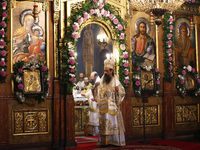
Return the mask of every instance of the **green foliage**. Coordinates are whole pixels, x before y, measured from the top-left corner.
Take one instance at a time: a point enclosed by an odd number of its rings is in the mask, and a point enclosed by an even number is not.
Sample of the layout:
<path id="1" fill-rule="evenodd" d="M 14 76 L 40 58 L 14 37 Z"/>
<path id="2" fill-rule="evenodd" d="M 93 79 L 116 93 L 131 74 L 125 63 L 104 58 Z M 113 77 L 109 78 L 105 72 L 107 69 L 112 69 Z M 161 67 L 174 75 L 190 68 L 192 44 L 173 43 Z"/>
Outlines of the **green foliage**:
<path id="1" fill-rule="evenodd" d="M 44 88 L 42 93 L 38 93 L 38 94 L 34 96 L 35 98 L 38 102 L 39 103 L 45 100 L 45 99 L 48 94 L 48 89 L 50 85 L 49 81 L 50 79 L 49 70 L 42 62 L 34 63 L 29 63 L 21 61 L 20 61 L 14 64 L 14 66 L 13 71 L 14 69 L 14 91 L 17 98 L 20 104 L 26 102 L 27 96 L 28 95 L 24 94 L 24 78 L 23 73 L 24 75 L 24 69 L 32 70 L 39 69 L 41 72 L 42 76 L 43 88 Z M 18 86 L 21 85 L 21 88 Z"/>
<path id="2" fill-rule="evenodd" d="M 3 36 L 4 35 L 0 35 L 0 38 L 4 40 L 6 42 L 6 46 L 2 48 L 0 46 L 0 61 L 4 61 L 5 63 L 5 65 L 3 66 L 0 65 L 0 83 L 5 83 L 7 76 L 6 72 L 7 70 L 7 66 L 6 64 L 8 60 L 7 59 L 8 53 L 4 56 L 1 55 L 1 53 L 3 50 L 7 52 L 8 47 L 8 43 L 10 42 L 8 39 L 7 33 L 8 29 L 7 27 L 8 25 L 9 19 L 10 18 L 6 17 L 3 19 L 2 13 L 6 13 L 8 16 L 9 12 L 9 8 L 10 0 L 4 0 L 0 2 L 0 4 L 1 4 L 4 2 L 8 3 L 7 4 L 6 9 L 3 9 L 2 5 L 1 5 L 0 6 L 0 19 L 2 23 L 4 21 L 6 23 L 6 27 L 1 27 L 0 30 L 4 29 L 5 35 Z"/>
<path id="3" fill-rule="evenodd" d="M 115 14 L 115 11 L 113 7 L 109 4 L 104 1 L 104 5 L 103 8 L 99 8 L 98 4 L 96 3 L 92 0 L 86 0 L 84 4 L 83 4 L 81 8 L 73 9 L 72 8 L 71 15 L 68 19 L 69 26 L 67 27 L 66 32 L 64 39 L 64 41 L 65 45 L 59 48 L 62 53 L 62 78 L 61 83 L 65 85 L 67 85 L 67 93 L 71 93 L 73 88 L 74 84 L 72 81 L 73 76 L 76 74 L 76 71 L 72 72 L 70 72 L 70 70 L 72 66 L 69 62 L 69 58 L 73 56 L 69 56 L 69 52 L 72 51 L 76 54 L 76 48 L 75 46 L 77 42 L 77 40 L 72 37 L 73 32 L 75 32 L 74 28 L 73 30 L 73 25 L 78 23 L 78 19 L 83 18 L 85 22 L 88 19 L 84 19 L 83 15 L 85 14 L 83 13 L 88 13 L 90 17 L 91 18 L 107 22 L 112 25 L 112 30 L 113 28 L 115 35 L 116 33 L 116 43 L 121 44 L 125 44 L 126 46 L 126 42 L 125 27 L 126 23 L 121 17 L 121 16 Z M 119 48 L 119 54 L 120 56 L 118 65 L 119 67 L 119 79 L 124 87 L 127 88 L 130 81 L 128 75 L 125 75 L 125 71 L 130 70 L 129 66 L 125 67 L 124 66 L 124 60 L 129 60 L 129 56 L 128 58 L 123 58 L 123 53 L 127 51 L 126 49 L 122 50 L 123 49 Z M 116 19 L 118 19 L 119 23 L 117 24 L 121 24 L 123 26 L 123 30 L 119 31 L 116 24 L 114 24 L 113 20 L 108 17 L 110 16 L 105 16 L 103 15 L 99 17 L 96 13 L 92 14 L 89 13 L 91 9 L 100 11 L 104 10 L 114 15 Z M 119 35 L 123 34 L 124 32 L 124 39 L 120 39 Z M 76 63 L 72 65 L 74 65 L 76 68 L 77 64 L 78 63 Z M 73 45 L 73 49 L 72 46 L 69 47 L 69 43 L 71 43 L 70 45 Z M 79 30 L 75 30 L 77 31 L 76 32 L 80 32 Z M 81 24 L 78 25 L 81 26 Z"/>
<path id="4" fill-rule="evenodd" d="M 172 82 L 174 80 L 173 75 L 173 70 L 174 66 L 173 64 L 173 60 L 171 61 L 169 61 L 170 56 L 172 58 L 173 58 L 174 44 L 174 39 L 173 32 L 174 34 L 174 29 L 170 30 L 170 25 L 174 27 L 174 20 L 171 24 L 169 20 L 171 16 L 172 18 L 173 16 L 174 15 L 170 13 L 166 13 L 164 16 L 163 21 L 164 22 L 163 27 L 163 45 L 164 57 L 163 61 L 165 70 L 164 75 L 164 80 L 168 82 Z M 172 42 L 172 43 L 171 47 L 168 47 L 168 41 L 171 40 Z M 168 34 L 172 34 L 172 37 L 170 39 L 168 38 Z M 171 49 L 171 52 L 169 52 L 169 49 Z M 169 68 L 172 67 L 172 69 Z"/>

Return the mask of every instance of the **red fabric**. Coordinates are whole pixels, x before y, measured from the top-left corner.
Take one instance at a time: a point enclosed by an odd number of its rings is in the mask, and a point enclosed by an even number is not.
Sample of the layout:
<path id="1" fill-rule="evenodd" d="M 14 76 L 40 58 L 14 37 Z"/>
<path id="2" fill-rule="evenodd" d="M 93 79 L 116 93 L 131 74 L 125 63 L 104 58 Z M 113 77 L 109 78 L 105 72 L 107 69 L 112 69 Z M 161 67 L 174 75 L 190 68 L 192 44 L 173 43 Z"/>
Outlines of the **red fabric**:
<path id="1" fill-rule="evenodd" d="M 117 150 L 125 150 L 123 149 L 130 150 L 139 150 L 137 149 L 144 150 L 142 149 L 147 150 L 200 150 L 200 144 L 198 143 L 185 142 L 172 140 L 150 140 L 148 144 L 144 144 L 137 142 L 133 142 L 128 144 L 124 147 L 110 147 L 104 148 L 104 150 L 108 149 Z M 69 149 L 66 150 L 91 150 L 99 148 L 101 148 L 95 144 L 97 143 L 82 143 L 84 144 L 79 144 L 78 143 L 77 148 Z"/>

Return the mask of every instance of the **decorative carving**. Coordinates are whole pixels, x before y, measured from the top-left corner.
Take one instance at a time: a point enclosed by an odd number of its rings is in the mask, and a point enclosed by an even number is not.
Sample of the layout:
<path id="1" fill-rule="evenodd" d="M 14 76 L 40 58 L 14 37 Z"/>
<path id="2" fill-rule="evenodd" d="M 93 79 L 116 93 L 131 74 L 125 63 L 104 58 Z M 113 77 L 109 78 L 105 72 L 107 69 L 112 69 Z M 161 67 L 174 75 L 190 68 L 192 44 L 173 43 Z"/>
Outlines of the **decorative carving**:
<path id="1" fill-rule="evenodd" d="M 23 131 L 23 113 L 21 112 L 15 112 L 14 115 L 15 119 L 14 117 L 14 123 L 15 133 L 22 133 Z"/>
<path id="2" fill-rule="evenodd" d="M 54 50 L 55 65 L 55 77 L 58 77 L 58 73 L 59 61 L 58 56 L 59 58 L 58 53 L 58 44 L 59 46 L 58 41 L 59 43 L 58 36 L 58 29 L 59 15 L 59 11 L 55 12 L 54 13 L 54 46 L 55 52 Z"/>
<path id="3" fill-rule="evenodd" d="M 11 8 L 15 8 L 16 6 L 16 0 L 11 0 Z"/>
<path id="4" fill-rule="evenodd" d="M 37 132 L 38 131 L 38 127 L 37 114 L 36 112 L 24 112 L 24 132 Z"/>
<path id="5" fill-rule="evenodd" d="M 192 15 L 199 15 L 200 14 L 199 9 L 199 5 L 188 5 L 184 4 L 175 12 L 180 13 L 181 13 L 189 15 L 189 14 Z"/>
<path id="6" fill-rule="evenodd" d="M 176 105 L 176 123 L 184 123 L 193 122 L 197 122 L 198 120 L 198 110 L 199 108 L 197 104 L 192 104 L 194 105 Z"/>
<path id="7" fill-rule="evenodd" d="M 49 3 L 48 2 L 44 2 L 42 6 L 42 11 L 48 11 L 49 9 Z"/>
<path id="8" fill-rule="evenodd" d="M 85 2 L 86 1 L 79 1 L 81 2 L 73 3 L 70 5 L 70 10 L 74 9 L 78 9 L 82 8 L 82 7 Z"/>
<path id="9" fill-rule="evenodd" d="M 39 127 L 39 132 L 47 132 L 47 122 L 48 124 L 47 119 L 47 115 L 45 111 L 40 112 L 38 113 L 38 117 L 39 123 L 38 121 Z"/>
<path id="10" fill-rule="evenodd" d="M 158 118 L 159 114 L 158 116 L 159 112 L 159 106 L 157 105 L 155 106 L 146 106 L 145 109 L 145 124 L 148 125 L 158 125 L 159 123 L 159 116 Z M 133 124 L 134 128 L 136 126 L 142 126 L 143 124 L 143 107 L 133 107 Z"/>
<path id="11" fill-rule="evenodd" d="M 17 135 L 34 134 L 39 134 L 43 133 L 44 134 L 48 132 L 48 110 L 14 110 L 13 113 L 13 120 L 12 120 L 14 127 L 13 126 L 14 134 Z"/>
<path id="12" fill-rule="evenodd" d="M 60 0 L 54 0 L 54 11 L 60 11 Z"/>
<path id="13" fill-rule="evenodd" d="M 117 15 L 122 16 L 121 8 L 118 7 L 114 5 L 110 5 L 112 6 L 113 9 L 114 7 L 115 12 Z"/>

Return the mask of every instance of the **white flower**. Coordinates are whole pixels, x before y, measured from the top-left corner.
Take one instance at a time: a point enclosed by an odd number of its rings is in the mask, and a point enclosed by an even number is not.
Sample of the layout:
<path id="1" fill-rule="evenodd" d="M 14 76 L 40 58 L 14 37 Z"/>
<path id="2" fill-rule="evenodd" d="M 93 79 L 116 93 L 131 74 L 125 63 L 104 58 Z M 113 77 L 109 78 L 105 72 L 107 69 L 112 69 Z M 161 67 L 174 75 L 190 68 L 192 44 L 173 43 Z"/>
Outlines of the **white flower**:
<path id="1" fill-rule="evenodd" d="M 50 74 L 48 74 L 47 79 L 47 81 L 50 81 Z"/>
<path id="2" fill-rule="evenodd" d="M 145 66 L 145 68 L 148 72 L 149 71 L 153 68 L 150 66 Z"/>
<path id="3" fill-rule="evenodd" d="M 98 14 L 100 13 L 100 10 L 99 9 L 95 9 L 95 13 Z"/>
<path id="4" fill-rule="evenodd" d="M 5 59 L 3 58 L 0 59 L 3 61 L 5 61 Z"/>
<path id="5" fill-rule="evenodd" d="M 23 79 L 19 76 L 18 77 L 17 75 L 16 80 L 19 84 L 22 80 Z"/>
<path id="6" fill-rule="evenodd" d="M 188 67 L 184 66 L 183 69 L 186 69 Z"/>
<path id="7" fill-rule="evenodd" d="M 190 73 L 192 71 L 192 67 L 189 65 L 188 64 L 187 69 Z"/>
<path id="8" fill-rule="evenodd" d="M 4 69 L 2 67 L 2 71 L 4 71 Z"/>
<path id="9" fill-rule="evenodd" d="M 125 79 L 129 79 L 129 76 L 126 76 Z"/>
<path id="10" fill-rule="evenodd" d="M 159 91 L 156 91 L 156 94 L 159 94 Z"/>
<path id="11" fill-rule="evenodd" d="M 72 42 L 68 42 L 68 48 L 72 48 L 73 46 Z"/>
<path id="12" fill-rule="evenodd" d="M 120 44 L 120 48 L 123 50 L 127 49 L 126 48 L 125 44 Z"/>

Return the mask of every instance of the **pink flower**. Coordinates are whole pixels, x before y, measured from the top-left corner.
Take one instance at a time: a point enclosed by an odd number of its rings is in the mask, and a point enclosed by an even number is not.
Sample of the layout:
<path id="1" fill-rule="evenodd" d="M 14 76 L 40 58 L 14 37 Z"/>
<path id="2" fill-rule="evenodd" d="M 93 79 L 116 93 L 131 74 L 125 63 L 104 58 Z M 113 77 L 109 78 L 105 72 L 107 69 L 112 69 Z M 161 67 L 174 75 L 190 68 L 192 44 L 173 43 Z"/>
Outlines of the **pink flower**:
<path id="1" fill-rule="evenodd" d="M 18 84 L 18 89 L 22 90 L 24 88 L 23 84 Z"/>
<path id="2" fill-rule="evenodd" d="M 75 62 L 75 60 L 74 59 L 70 59 L 69 62 L 72 66 Z"/>
<path id="3" fill-rule="evenodd" d="M 2 15 L 2 17 L 7 17 L 7 13 L 5 12 L 3 12 Z"/>
<path id="4" fill-rule="evenodd" d="M 184 71 L 183 69 L 182 74 L 185 75 L 186 73 L 185 69 Z"/>
<path id="5" fill-rule="evenodd" d="M 5 35 L 5 31 L 4 30 L 0 30 L 0 35 Z"/>
<path id="6" fill-rule="evenodd" d="M 1 60 L 0 62 L 0 66 L 3 66 L 1 67 L 5 66 L 5 61 Z"/>
<path id="7" fill-rule="evenodd" d="M 173 68 L 173 66 L 171 64 L 169 67 L 169 70 L 172 70 Z"/>
<path id="8" fill-rule="evenodd" d="M 124 59 L 128 58 L 128 53 L 124 53 L 123 56 Z"/>
<path id="9" fill-rule="evenodd" d="M 94 9 L 91 9 L 90 12 L 91 15 L 94 14 L 95 10 L 94 12 Z"/>
<path id="10" fill-rule="evenodd" d="M 74 24 L 76 25 L 73 25 L 73 28 L 75 31 L 78 30 L 78 25 Z"/>
<path id="11" fill-rule="evenodd" d="M 136 81 L 135 84 L 137 86 L 141 85 L 140 84 L 140 81 Z"/>
<path id="12" fill-rule="evenodd" d="M 192 72 L 195 73 L 196 69 L 195 71 L 195 68 L 192 68 Z"/>
<path id="13" fill-rule="evenodd" d="M 23 71 L 22 67 L 21 69 L 20 67 L 18 70 L 19 73 L 22 73 Z"/>
<path id="14" fill-rule="evenodd" d="M 171 53 L 172 53 L 172 49 L 168 49 L 168 52 Z"/>
<path id="15" fill-rule="evenodd" d="M 168 21 L 173 22 L 173 17 L 171 15 Z"/>
<path id="16" fill-rule="evenodd" d="M 160 82 L 159 79 L 158 81 L 157 79 L 156 84 L 158 84 L 159 86 Z"/>
<path id="17" fill-rule="evenodd" d="M 0 23 L 2 27 L 6 27 L 6 23 L 3 21 Z"/>
<path id="18" fill-rule="evenodd" d="M 170 77 L 173 77 L 173 73 L 171 71 L 170 73 Z"/>
<path id="19" fill-rule="evenodd" d="M 7 52 L 4 50 L 1 51 L 1 56 L 6 56 Z"/>
<path id="20" fill-rule="evenodd" d="M 109 17 L 111 19 L 115 16 L 112 14 L 110 14 Z"/>
<path id="21" fill-rule="evenodd" d="M 173 25 L 170 25 L 169 29 L 170 27 L 170 30 L 173 30 Z"/>
<path id="22" fill-rule="evenodd" d="M 140 71 L 142 69 L 139 67 L 138 66 L 137 71 Z"/>
<path id="23" fill-rule="evenodd" d="M 118 19 L 114 19 L 113 22 L 115 25 L 118 24 L 119 20 L 118 22 Z"/>
<path id="24" fill-rule="evenodd" d="M 6 46 L 6 42 L 4 41 L 0 41 L 0 46 L 6 47 L 4 46 Z"/>
<path id="25" fill-rule="evenodd" d="M 75 54 L 74 53 L 73 51 L 70 51 L 69 54 L 71 57 Z"/>
<path id="26" fill-rule="evenodd" d="M 129 84 L 129 80 L 127 78 L 124 82 L 125 84 Z"/>
<path id="27" fill-rule="evenodd" d="M 42 70 L 43 72 L 47 70 L 47 67 L 46 66 L 42 66 Z"/>
<path id="28" fill-rule="evenodd" d="M 119 31 L 122 31 L 123 30 L 123 26 L 121 25 L 119 25 L 118 28 Z"/>
<path id="29" fill-rule="evenodd" d="M 129 65 L 126 61 L 123 65 L 124 67 L 128 67 Z"/>
<path id="30" fill-rule="evenodd" d="M 105 9 L 104 11 L 104 15 L 105 17 L 108 13 Z"/>
<path id="31" fill-rule="evenodd" d="M 172 41 L 170 39 L 168 42 L 168 45 L 172 45 Z"/>
<path id="32" fill-rule="evenodd" d="M 100 10 L 101 8 L 102 10 L 103 6 L 100 2 L 99 7 Z"/>
<path id="33" fill-rule="evenodd" d="M 93 2 L 97 3 L 97 0 L 93 0 Z"/>
<path id="34" fill-rule="evenodd" d="M 169 61 L 172 61 L 172 57 L 169 57 Z"/>
<path id="35" fill-rule="evenodd" d="M 129 71 L 127 69 L 124 74 L 127 75 L 129 74 Z"/>
<path id="36" fill-rule="evenodd" d="M 187 2 L 189 2 L 189 0 L 184 0 Z"/>
<path id="37" fill-rule="evenodd" d="M 5 71 L 1 71 L 1 76 L 4 77 L 6 76 L 6 72 Z"/>
<path id="38" fill-rule="evenodd" d="M 170 33 L 167 35 L 170 40 L 172 38 L 172 34 Z"/>
<path id="39" fill-rule="evenodd" d="M 84 19 L 88 19 L 89 17 L 89 16 L 86 12 L 84 15 Z"/>
<path id="40" fill-rule="evenodd" d="M 155 68 L 155 72 L 158 72 L 158 68 Z"/>
<path id="41" fill-rule="evenodd" d="M 197 82 L 200 83 L 200 79 L 197 79 Z"/>
<path id="42" fill-rule="evenodd" d="M 81 24 L 83 22 L 83 18 L 79 18 L 81 19 L 78 19 L 78 24 Z"/>
<path id="43" fill-rule="evenodd" d="M 196 2 L 194 1 L 196 0 L 191 0 L 192 3 Z"/>
<path id="44" fill-rule="evenodd" d="M 51 86 L 51 85 L 48 81 L 47 85 L 49 89 Z"/>
<path id="45" fill-rule="evenodd" d="M 78 32 L 73 32 L 72 35 L 74 39 L 78 39 Z"/>
<path id="46" fill-rule="evenodd" d="M 7 6 L 7 2 L 3 1 L 5 2 L 0 3 L 2 4 L 2 7 L 6 7 Z"/>
<path id="47" fill-rule="evenodd" d="M 120 39 L 122 39 L 123 41 L 124 37 L 124 33 L 121 33 L 120 35 Z"/>
<path id="48" fill-rule="evenodd" d="M 180 84 L 184 84 L 184 80 L 182 80 L 181 79 Z"/>
<path id="49" fill-rule="evenodd" d="M 72 83 L 76 82 L 76 78 L 72 77 L 71 80 L 71 82 L 74 82 Z"/>
<path id="50" fill-rule="evenodd" d="M 72 68 L 71 67 L 70 72 L 74 72 L 75 70 L 76 69 Z"/>

